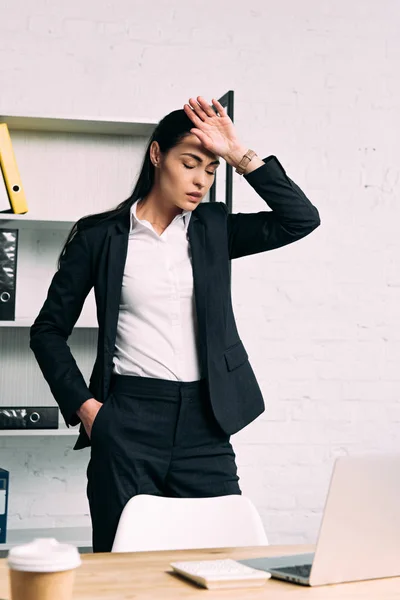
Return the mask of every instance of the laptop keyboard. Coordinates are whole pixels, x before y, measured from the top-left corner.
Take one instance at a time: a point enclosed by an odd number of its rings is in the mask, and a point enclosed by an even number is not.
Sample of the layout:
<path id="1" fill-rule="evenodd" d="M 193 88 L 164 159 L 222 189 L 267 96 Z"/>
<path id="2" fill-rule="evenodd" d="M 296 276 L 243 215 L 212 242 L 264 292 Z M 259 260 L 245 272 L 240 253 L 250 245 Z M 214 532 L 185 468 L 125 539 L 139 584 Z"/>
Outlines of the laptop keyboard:
<path id="1" fill-rule="evenodd" d="M 310 575 L 312 565 L 310 564 L 306 564 L 304 565 L 292 566 L 291 568 L 290 566 L 284 567 L 279 567 L 275 569 L 274 570 L 292 575 L 296 575 L 302 577 L 308 578 Z"/>

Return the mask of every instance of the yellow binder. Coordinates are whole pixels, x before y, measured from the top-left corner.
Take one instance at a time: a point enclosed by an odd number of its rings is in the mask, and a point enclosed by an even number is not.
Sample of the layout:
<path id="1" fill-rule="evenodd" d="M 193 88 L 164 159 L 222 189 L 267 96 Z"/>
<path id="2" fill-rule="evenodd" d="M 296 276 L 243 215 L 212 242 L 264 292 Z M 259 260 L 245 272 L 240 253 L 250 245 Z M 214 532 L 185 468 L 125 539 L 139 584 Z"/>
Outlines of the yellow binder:
<path id="1" fill-rule="evenodd" d="M 0 163 L 10 202 L 13 213 L 22 214 L 28 212 L 28 208 L 15 157 L 7 124 L 3 123 L 0 123 Z"/>

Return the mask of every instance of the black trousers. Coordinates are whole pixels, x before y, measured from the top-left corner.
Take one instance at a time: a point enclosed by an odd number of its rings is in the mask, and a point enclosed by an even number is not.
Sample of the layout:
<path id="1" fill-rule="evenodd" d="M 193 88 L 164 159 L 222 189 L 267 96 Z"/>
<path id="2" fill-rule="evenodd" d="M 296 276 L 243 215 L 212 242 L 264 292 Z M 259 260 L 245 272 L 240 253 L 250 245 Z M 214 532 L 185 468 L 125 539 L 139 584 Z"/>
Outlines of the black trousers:
<path id="1" fill-rule="evenodd" d="M 235 457 L 228 435 L 224 433 L 213 416 L 205 380 L 190 382 L 181 382 L 133 376 L 115 375 L 113 379 L 110 394 L 94 420 L 91 436 L 91 456 L 87 471 L 88 481 L 87 488 L 93 531 L 93 552 L 107 552 L 111 550 L 121 512 L 129 499 L 138 494 L 147 494 L 174 497 L 211 497 L 232 494 L 240 494 Z"/>

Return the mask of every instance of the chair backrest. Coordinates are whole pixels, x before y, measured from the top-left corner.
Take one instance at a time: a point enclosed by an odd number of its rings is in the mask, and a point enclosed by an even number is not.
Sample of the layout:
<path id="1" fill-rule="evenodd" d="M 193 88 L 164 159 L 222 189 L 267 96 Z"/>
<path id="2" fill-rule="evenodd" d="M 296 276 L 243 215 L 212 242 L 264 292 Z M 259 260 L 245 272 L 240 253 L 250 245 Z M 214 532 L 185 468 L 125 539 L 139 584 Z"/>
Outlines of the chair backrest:
<path id="1" fill-rule="evenodd" d="M 111 552 L 125 552 L 159 550 L 267 545 L 268 541 L 259 514 L 250 500 L 242 495 L 232 495 L 208 498 L 170 498 L 147 495 L 137 495 L 129 500 L 121 515 Z"/>

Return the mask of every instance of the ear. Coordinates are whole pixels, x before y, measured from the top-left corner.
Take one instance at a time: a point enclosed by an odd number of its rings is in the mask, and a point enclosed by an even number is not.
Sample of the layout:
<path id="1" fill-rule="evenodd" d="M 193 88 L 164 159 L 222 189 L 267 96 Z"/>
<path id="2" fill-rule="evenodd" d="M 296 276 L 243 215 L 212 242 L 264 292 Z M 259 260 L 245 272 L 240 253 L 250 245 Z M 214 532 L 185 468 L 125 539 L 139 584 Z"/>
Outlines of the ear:
<path id="1" fill-rule="evenodd" d="M 160 163 L 161 155 L 160 147 L 158 142 L 157 141 L 153 141 L 150 147 L 150 159 L 154 166 L 158 165 Z"/>

